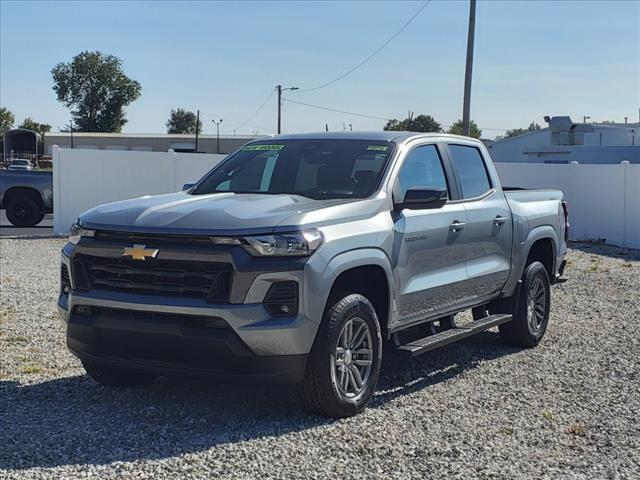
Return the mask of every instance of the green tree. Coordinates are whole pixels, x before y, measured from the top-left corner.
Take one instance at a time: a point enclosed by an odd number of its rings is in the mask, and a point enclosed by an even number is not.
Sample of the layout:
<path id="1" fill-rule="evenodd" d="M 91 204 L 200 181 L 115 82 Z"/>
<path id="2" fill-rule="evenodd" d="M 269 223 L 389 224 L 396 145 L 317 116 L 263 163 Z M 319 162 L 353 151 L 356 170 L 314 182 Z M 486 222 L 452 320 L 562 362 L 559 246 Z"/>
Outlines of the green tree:
<path id="1" fill-rule="evenodd" d="M 85 51 L 75 56 L 71 63 L 59 63 L 52 70 L 54 84 L 53 89 L 56 93 L 58 100 L 71 110 L 74 121 L 74 130 L 93 132 L 120 132 L 122 128 L 127 122 L 124 108 L 139 97 L 141 93 L 141 86 L 138 82 L 127 77 L 122 69 L 122 62 L 118 57 L 97 51 L 93 52 Z"/>
<path id="2" fill-rule="evenodd" d="M 529 132 L 534 131 L 540 130 L 541 126 L 535 122 L 531 122 L 529 126 L 525 129 L 521 128 L 512 129 L 506 131 L 504 136 L 498 137 L 499 138 L 509 138 Z"/>
<path id="3" fill-rule="evenodd" d="M 15 121 L 15 117 L 11 111 L 4 107 L 0 107 L 0 142 L 3 137 L 5 132 L 12 129 Z"/>
<path id="4" fill-rule="evenodd" d="M 441 124 L 436 121 L 432 116 L 423 114 L 413 117 L 413 113 L 411 111 L 405 120 L 390 119 L 382 130 L 401 131 L 426 132 L 441 132 L 442 130 Z"/>
<path id="5" fill-rule="evenodd" d="M 462 120 L 460 119 L 454 123 L 449 129 L 447 133 L 459 135 L 463 135 L 463 131 Z M 476 123 L 472 119 L 470 122 L 470 137 L 477 138 L 481 138 L 482 131 L 478 127 Z"/>
<path id="6" fill-rule="evenodd" d="M 198 120 L 196 115 L 192 111 L 188 111 L 181 108 L 170 111 L 170 117 L 166 123 L 167 133 L 174 134 L 196 134 L 196 122 L 198 123 L 197 128 L 199 134 L 202 130 L 202 122 Z"/>
<path id="7" fill-rule="evenodd" d="M 44 136 L 46 133 L 51 131 L 51 125 L 37 122 L 28 117 L 17 127 L 35 131 Z"/>

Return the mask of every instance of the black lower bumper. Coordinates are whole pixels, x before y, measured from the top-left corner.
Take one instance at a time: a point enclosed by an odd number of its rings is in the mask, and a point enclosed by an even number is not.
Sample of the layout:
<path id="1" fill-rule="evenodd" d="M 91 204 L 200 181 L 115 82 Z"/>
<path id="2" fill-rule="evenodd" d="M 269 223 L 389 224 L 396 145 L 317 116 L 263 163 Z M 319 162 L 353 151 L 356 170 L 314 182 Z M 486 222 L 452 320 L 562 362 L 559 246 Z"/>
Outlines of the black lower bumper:
<path id="1" fill-rule="evenodd" d="M 84 314 L 72 313 L 67 324 L 67 344 L 71 352 L 83 361 L 125 368 L 157 375 L 202 378 L 214 378 L 233 381 L 300 382 L 304 375 L 308 355 L 259 356 L 254 354 L 222 319 L 184 315 L 93 308 Z"/>

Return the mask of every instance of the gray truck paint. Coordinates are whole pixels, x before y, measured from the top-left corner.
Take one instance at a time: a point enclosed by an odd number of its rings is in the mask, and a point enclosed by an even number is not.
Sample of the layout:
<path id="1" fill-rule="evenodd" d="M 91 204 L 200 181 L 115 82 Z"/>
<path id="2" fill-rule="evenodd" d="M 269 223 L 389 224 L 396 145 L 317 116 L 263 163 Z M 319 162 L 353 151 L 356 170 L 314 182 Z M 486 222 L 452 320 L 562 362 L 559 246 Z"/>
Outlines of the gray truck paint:
<path id="1" fill-rule="evenodd" d="M 42 201 L 43 208 L 47 212 L 53 211 L 53 197 L 52 172 L 5 170 L 0 170 L 0 205 L 2 209 L 6 208 L 7 199 L 15 189 L 27 189 L 38 195 Z"/>
<path id="2" fill-rule="evenodd" d="M 231 235 L 291 231 L 314 227 L 322 231 L 325 243 L 307 260 L 302 271 L 266 272 L 256 276 L 242 302 L 234 305 L 214 306 L 195 300 L 102 291 L 73 292 L 59 302 L 62 318 L 68 320 L 70 310 L 76 304 L 203 315 L 216 315 L 227 319 L 241 339 L 258 355 L 307 354 L 310 350 L 332 286 L 340 274 L 356 267 L 375 266 L 383 271 L 388 282 L 390 312 L 386 322 L 389 334 L 420 322 L 482 304 L 499 297 L 512 295 L 520 278 L 531 246 L 537 240 L 548 239 L 553 242 L 555 258 L 551 276 L 555 275 L 566 250 L 561 191 L 551 190 L 503 192 L 495 169 L 483 144 L 476 140 L 452 135 L 376 132 L 347 134 L 336 133 L 282 136 L 274 139 L 344 138 L 393 141 L 397 146 L 377 193 L 366 199 L 312 200 L 301 196 L 224 193 L 192 196 L 187 192 L 145 197 L 100 206 L 81 215 L 80 222 L 88 228 L 148 234 Z M 440 209 L 398 211 L 394 205 L 394 189 L 400 168 L 408 152 L 420 145 L 438 144 L 444 153 L 448 143 L 473 146 L 480 150 L 493 186 L 491 190 L 479 198 L 449 201 Z M 300 313 L 292 318 L 269 319 L 260 303 L 272 282 L 293 278 L 299 282 Z M 461 231 L 452 233 L 450 224 L 456 220 L 467 224 Z M 69 258 L 73 246 L 67 245 L 61 259 L 70 269 Z M 506 220 L 500 226 L 493 221 L 498 214 Z"/>

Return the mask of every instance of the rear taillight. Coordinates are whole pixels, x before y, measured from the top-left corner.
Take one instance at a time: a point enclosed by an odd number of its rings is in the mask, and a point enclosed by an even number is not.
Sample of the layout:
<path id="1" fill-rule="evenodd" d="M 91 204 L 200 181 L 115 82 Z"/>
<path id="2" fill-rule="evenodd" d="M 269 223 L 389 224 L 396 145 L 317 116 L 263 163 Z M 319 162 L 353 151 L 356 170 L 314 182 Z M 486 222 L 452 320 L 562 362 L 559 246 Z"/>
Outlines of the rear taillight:
<path id="1" fill-rule="evenodd" d="M 568 204 L 566 201 L 562 201 L 562 206 L 564 214 L 565 232 L 564 238 L 566 242 L 567 241 L 569 240 L 569 226 L 570 228 L 569 217 Z"/>

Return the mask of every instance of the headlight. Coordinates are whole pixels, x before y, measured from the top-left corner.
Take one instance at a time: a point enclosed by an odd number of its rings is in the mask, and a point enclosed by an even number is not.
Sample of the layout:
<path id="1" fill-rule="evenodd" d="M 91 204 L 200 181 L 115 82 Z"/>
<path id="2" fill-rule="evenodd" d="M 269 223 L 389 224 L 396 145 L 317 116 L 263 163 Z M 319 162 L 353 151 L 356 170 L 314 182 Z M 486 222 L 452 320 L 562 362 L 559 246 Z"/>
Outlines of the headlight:
<path id="1" fill-rule="evenodd" d="M 76 223 L 71 226 L 68 241 L 74 245 L 78 243 L 82 237 L 91 238 L 95 236 L 95 230 L 87 229 L 83 227 Z"/>
<path id="2" fill-rule="evenodd" d="M 242 237 L 248 246 L 247 251 L 253 255 L 260 256 L 308 256 L 314 253 L 322 243 L 323 239 L 322 233 L 315 229 L 311 229 L 300 232 L 293 233 L 257 236 L 252 236 Z"/>

